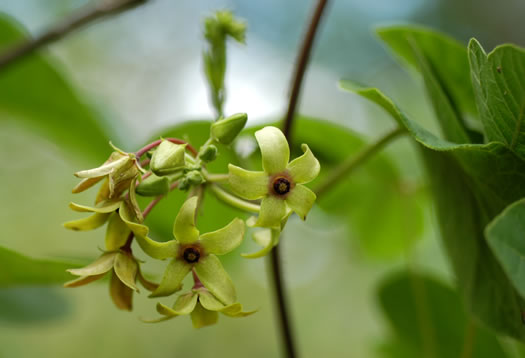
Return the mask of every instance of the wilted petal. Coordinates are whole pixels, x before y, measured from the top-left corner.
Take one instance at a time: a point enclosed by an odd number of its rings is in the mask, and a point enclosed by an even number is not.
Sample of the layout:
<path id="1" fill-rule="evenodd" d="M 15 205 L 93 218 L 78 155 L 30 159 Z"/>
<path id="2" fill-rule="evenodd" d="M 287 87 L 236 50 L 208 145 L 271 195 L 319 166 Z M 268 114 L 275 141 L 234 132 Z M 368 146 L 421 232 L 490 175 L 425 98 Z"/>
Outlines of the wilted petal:
<path id="1" fill-rule="evenodd" d="M 132 302 L 133 290 L 120 281 L 117 275 L 113 271 L 110 283 L 110 294 L 113 301 L 117 308 L 128 311 L 132 311 Z"/>
<path id="2" fill-rule="evenodd" d="M 130 157 L 126 155 L 124 156 L 120 155 L 118 159 L 108 162 L 99 167 L 87 170 L 76 172 L 75 175 L 80 178 L 89 178 L 102 177 L 109 174 L 117 168 L 121 167 L 122 165 L 126 165 L 130 158 Z"/>
<path id="3" fill-rule="evenodd" d="M 191 313 L 191 317 L 194 328 L 200 328 L 212 325 L 218 322 L 218 312 L 214 311 L 206 310 L 198 301 L 194 309 Z"/>
<path id="4" fill-rule="evenodd" d="M 75 220 L 64 223 L 63 226 L 68 229 L 78 231 L 86 231 L 95 229 L 105 224 L 111 213 L 95 213 L 95 214 L 83 219 Z"/>
<path id="5" fill-rule="evenodd" d="M 245 199 L 250 200 L 260 199 L 268 193 L 268 184 L 269 178 L 268 174 L 264 172 L 251 171 L 245 170 L 229 163 L 229 178 L 228 178 L 231 189 L 239 196 Z"/>
<path id="6" fill-rule="evenodd" d="M 187 200 L 182 206 L 175 220 L 173 231 L 173 234 L 177 241 L 182 244 L 188 244 L 197 241 L 199 236 L 199 232 L 195 225 L 195 214 L 198 203 L 198 196 L 193 196 Z"/>
<path id="7" fill-rule="evenodd" d="M 223 255 L 237 248 L 242 242 L 244 236 L 245 228 L 243 220 L 236 218 L 225 227 L 221 229 L 201 235 L 200 242 L 207 253 L 210 253 L 218 255 Z"/>
<path id="8" fill-rule="evenodd" d="M 134 211 L 126 201 L 122 201 L 119 210 L 119 214 L 121 218 L 136 236 L 141 237 L 145 237 L 148 235 L 149 231 L 148 227 L 144 225 L 139 223 Z"/>
<path id="9" fill-rule="evenodd" d="M 95 261 L 88 265 L 82 268 L 76 269 L 68 269 L 67 271 L 74 275 L 79 276 L 90 276 L 103 274 L 111 270 L 113 266 L 117 253 L 118 252 L 109 252 L 111 253 L 106 253 L 101 256 Z"/>
<path id="10" fill-rule="evenodd" d="M 262 157 L 262 162 L 264 171 L 270 174 L 273 174 L 281 172 L 285 170 L 289 160 L 290 152 L 288 143 L 283 133 L 278 128 L 270 126 L 268 126 L 254 133 L 260 148 Z"/>
<path id="11" fill-rule="evenodd" d="M 320 169 L 320 165 L 318 160 L 315 157 L 307 145 L 303 143 L 302 147 L 304 154 L 294 160 L 288 164 L 287 168 L 292 178 L 295 183 L 307 183 L 315 179 L 319 173 Z"/>
<path id="12" fill-rule="evenodd" d="M 79 212 L 89 212 L 106 213 L 110 213 L 116 211 L 120 206 L 120 201 L 116 201 L 112 200 L 113 201 L 105 201 L 100 203 L 94 207 L 82 205 L 71 202 L 68 206 L 73 210 Z"/>
<path id="13" fill-rule="evenodd" d="M 202 283 L 216 298 L 226 305 L 235 302 L 236 296 L 235 288 L 229 276 L 223 267 L 217 256 L 211 254 L 201 259 L 194 267 L 195 272 Z"/>
<path id="14" fill-rule="evenodd" d="M 135 283 L 138 267 L 137 262 L 132 258 L 130 254 L 124 253 L 119 252 L 115 259 L 114 266 L 114 270 L 119 279 L 127 286 L 132 289 L 138 292 L 139 290 Z"/>
<path id="15" fill-rule="evenodd" d="M 96 184 L 101 180 L 104 178 L 102 177 L 97 177 L 93 178 L 85 178 L 78 183 L 72 190 L 72 193 L 79 193 L 84 191 L 88 189 Z"/>
<path id="16" fill-rule="evenodd" d="M 108 221 L 108 225 L 106 231 L 105 240 L 106 250 L 111 251 L 117 250 L 124 246 L 128 239 L 131 231 L 127 225 L 120 217 L 119 213 L 113 213 Z"/>
<path id="17" fill-rule="evenodd" d="M 261 227 L 280 227 L 281 221 L 286 215 L 286 205 L 283 199 L 272 196 L 264 197 L 261 203 L 261 207 L 258 219 L 257 218 L 256 226 Z"/>
<path id="18" fill-rule="evenodd" d="M 185 277 L 191 270 L 191 265 L 188 264 L 181 260 L 173 259 L 168 265 L 164 273 L 163 277 L 159 286 L 149 297 L 156 297 L 167 296 L 179 290 L 181 287 L 182 282 Z"/>
<path id="19" fill-rule="evenodd" d="M 305 220 L 307 215 L 314 203 L 316 199 L 316 194 L 303 185 L 299 184 L 292 190 L 286 198 L 286 202 L 290 208 L 300 216 L 302 220 Z"/>
<path id="20" fill-rule="evenodd" d="M 83 276 L 73 280 L 69 281 L 64 284 L 64 287 L 70 288 L 82 286 L 88 284 L 101 278 L 106 274 L 102 272 L 102 274 L 90 276 Z"/>
<path id="21" fill-rule="evenodd" d="M 109 180 L 106 176 L 106 178 L 100 187 L 95 200 L 95 204 L 97 204 L 103 201 L 108 200 L 110 196 L 109 185 Z"/>

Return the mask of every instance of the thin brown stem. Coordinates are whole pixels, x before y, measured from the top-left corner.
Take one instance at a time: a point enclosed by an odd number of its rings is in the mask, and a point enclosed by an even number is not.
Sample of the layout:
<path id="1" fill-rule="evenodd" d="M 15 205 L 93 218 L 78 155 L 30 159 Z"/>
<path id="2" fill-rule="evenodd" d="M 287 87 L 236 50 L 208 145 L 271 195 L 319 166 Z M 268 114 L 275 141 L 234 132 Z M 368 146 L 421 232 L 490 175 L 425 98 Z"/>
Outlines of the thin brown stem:
<path id="1" fill-rule="evenodd" d="M 140 5 L 144 4 L 149 0 L 101 0 L 94 4 L 88 5 L 79 9 L 68 17 L 56 24 L 40 35 L 34 38 L 15 45 L 11 48 L 7 49 L 3 54 L 0 54 L 0 70 L 6 68 L 10 65 L 39 49 L 62 38 L 77 29 L 94 21 L 111 15 L 115 15 Z"/>
<path id="2" fill-rule="evenodd" d="M 310 19 L 307 32 L 303 40 L 302 45 L 297 60 L 291 87 L 289 102 L 287 112 L 283 124 L 283 132 L 290 143 L 291 131 L 293 122 L 305 72 L 309 61 L 311 51 L 321 18 L 329 0 L 318 0 L 317 5 Z M 293 358 L 297 356 L 291 324 L 288 312 L 285 291 L 286 293 L 281 264 L 280 249 L 280 245 L 276 245 L 271 252 L 270 258 L 271 268 L 271 274 L 273 278 L 273 284 L 276 297 L 280 329 L 284 343 L 285 353 L 287 357 Z"/>

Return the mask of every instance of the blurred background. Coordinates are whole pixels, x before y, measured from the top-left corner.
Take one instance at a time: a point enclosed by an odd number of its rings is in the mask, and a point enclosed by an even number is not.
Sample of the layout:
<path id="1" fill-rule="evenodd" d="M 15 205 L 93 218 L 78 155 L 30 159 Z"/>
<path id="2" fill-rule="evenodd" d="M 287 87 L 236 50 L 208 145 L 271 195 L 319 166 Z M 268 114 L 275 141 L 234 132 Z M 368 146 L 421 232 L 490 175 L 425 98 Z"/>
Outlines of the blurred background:
<path id="1" fill-rule="evenodd" d="M 0 74 L 0 147 L 5 163 L 0 168 L 0 208 L 1 245 L 33 257 L 93 259 L 103 244 L 103 230 L 77 234 L 65 230 L 60 223 L 78 217 L 67 208 L 68 201 L 89 202 L 90 193 L 73 198 L 69 191 L 78 182 L 71 173 L 95 165 L 111 152 L 102 140 L 88 136 L 75 147 L 66 133 L 62 143 L 59 130 L 52 134 L 41 124 L 53 117 L 68 117 L 83 116 L 74 106 L 60 107 L 64 103 L 80 102 L 82 111 L 88 108 L 100 127 L 126 150 L 133 151 L 167 127 L 189 120 L 211 119 L 213 115 L 202 70 L 203 18 L 218 9 L 229 8 L 248 23 L 247 46 L 229 43 L 228 57 L 226 113 L 248 112 L 250 126 L 280 119 L 286 108 L 288 86 L 297 51 L 313 1 L 204 1 L 178 2 L 167 0 L 151 0 L 148 4 L 75 33 L 41 51 L 44 57 L 75 95 L 66 98 L 52 88 L 36 90 L 47 78 L 35 76 L 20 67 Z M 371 169 L 359 174 L 354 195 L 345 197 L 345 206 L 356 206 L 354 222 L 334 213 L 332 199 L 314 208 L 306 224 L 292 219 L 283 242 L 285 274 L 298 346 L 303 357 L 393 357 L 385 347 L 393 333 L 378 296 L 381 285 L 395 272 L 407 269 L 425 273 L 451 288 L 454 282 L 438 240 L 438 230 L 417 157 L 408 141 L 402 140 L 388 147 L 387 153 L 375 161 L 377 167 L 387 160 L 388 171 Z M 278 357 L 280 347 L 264 260 L 240 260 L 238 253 L 255 248 L 248 243 L 225 261 L 238 289 L 240 300 L 247 309 L 260 309 L 256 315 L 238 320 L 221 317 L 218 325 L 196 331 L 186 316 L 157 325 L 146 325 L 137 318 L 156 318 L 154 303 L 143 293 L 135 297 L 133 314 L 115 310 L 104 283 L 68 290 L 57 287 L 16 287 L 0 289 L 0 357 L 116 357 L 176 357 L 189 355 L 203 357 Z M 464 43 L 474 36 L 489 50 L 504 41 L 523 45 L 525 3 L 518 0 L 491 1 L 413 0 L 336 0 L 328 7 L 305 80 L 299 113 L 344 125 L 365 141 L 372 140 L 392 127 L 392 121 L 376 107 L 338 89 L 337 81 L 343 77 L 379 87 L 394 99 L 412 118 L 433 130 L 436 126 L 419 78 L 401 69 L 374 35 L 374 26 L 397 23 L 418 23 L 447 33 Z M 29 34 L 37 34 L 87 2 L 78 0 L 1 0 L 0 11 L 21 24 Z M 513 345 L 501 338 L 499 342 L 509 355 L 517 354 Z M 16 90 L 8 78 L 9 71 L 19 71 Z M 162 272 L 163 263 L 148 266 L 149 272 Z M 90 142 L 98 154 L 85 153 Z M 393 175 L 396 185 L 385 185 Z M 380 183 L 388 193 L 373 188 Z M 403 220 L 403 228 L 391 224 Z M 45 112 L 56 101 L 56 109 Z"/>

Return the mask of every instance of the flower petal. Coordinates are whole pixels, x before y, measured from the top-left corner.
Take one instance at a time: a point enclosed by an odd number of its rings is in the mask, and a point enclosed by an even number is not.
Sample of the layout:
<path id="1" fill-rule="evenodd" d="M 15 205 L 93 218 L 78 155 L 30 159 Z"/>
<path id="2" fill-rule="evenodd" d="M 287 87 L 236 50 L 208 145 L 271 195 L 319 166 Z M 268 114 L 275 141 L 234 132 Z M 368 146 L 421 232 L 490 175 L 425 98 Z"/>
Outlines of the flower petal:
<path id="1" fill-rule="evenodd" d="M 145 237 L 148 235 L 149 231 L 148 227 L 144 225 L 139 223 L 134 211 L 126 201 L 122 201 L 120 206 L 119 213 L 120 217 L 137 237 Z"/>
<path id="2" fill-rule="evenodd" d="M 239 196 L 248 200 L 255 200 L 264 197 L 268 192 L 268 186 L 269 176 L 265 172 L 249 171 L 231 164 L 229 164 L 229 183 L 232 190 Z"/>
<path id="3" fill-rule="evenodd" d="M 114 169 L 126 164 L 126 162 L 130 160 L 130 157 L 126 155 L 124 156 L 120 155 L 119 158 L 112 161 L 108 161 L 101 166 L 96 168 L 91 169 L 77 172 L 74 175 L 80 178 L 89 178 L 102 177 L 111 173 Z"/>
<path id="4" fill-rule="evenodd" d="M 158 297 L 167 296 L 177 291 L 181 288 L 181 284 L 186 275 L 190 272 L 192 266 L 188 264 L 181 260 L 173 259 L 168 265 L 165 271 L 162 279 L 158 288 L 148 297 Z"/>
<path id="5" fill-rule="evenodd" d="M 200 328 L 212 325 L 218 322 L 218 312 L 214 311 L 210 311 L 203 308 L 201 304 L 198 301 L 195 308 L 191 314 L 191 317 L 194 328 Z"/>
<path id="6" fill-rule="evenodd" d="M 263 249 L 254 253 L 248 254 L 241 254 L 242 257 L 249 258 L 257 258 L 262 257 L 268 254 L 272 249 L 274 247 L 278 244 L 280 235 L 280 230 L 276 229 L 264 229 L 258 231 L 253 234 L 254 241 L 256 241 L 259 245 L 263 246 Z"/>
<path id="7" fill-rule="evenodd" d="M 288 164 L 287 168 L 291 176 L 295 183 L 307 183 L 315 179 L 319 173 L 320 169 L 320 164 L 306 144 L 302 144 L 303 155 L 295 159 Z"/>
<path id="8" fill-rule="evenodd" d="M 168 309 L 164 312 L 169 312 L 170 314 L 181 315 L 186 315 L 191 313 L 194 309 L 197 303 L 198 299 L 198 295 L 193 292 L 181 295 L 180 295 L 176 301 L 172 309 L 165 307 Z M 162 314 L 166 314 L 159 310 L 159 305 L 157 305 L 157 311 Z"/>
<path id="9" fill-rule="evenodd" d="M 175 240 L 171 240 L 166 242 L 158 242 L 146 236 L 136 236 L 136 240 L 139 245 L 144 252 L 149 256 L 155 259 L 162 260 L 170 258 L 176 257 L 180 246 Z"/>
<path id="10" fill-rule="evenodd" d="M 243 311 L 242 309 L 242 305 L 239 303 L 234 303 L 234 304 L 224 307 L 220 312 L 230 317 L 236 318 L 245 317 L 253 314 L 257 312 L 257 310 L 249 311 Z"/>
<path id="11" fill-rule="evenodd" d="M 105 224 L 111 213 L 96 213 L 86 218 L 77 220 L 69 221 L 63 224 L 65 228 L 76 231 L 86 231 L 95 229 Z"/>
<path id="12" fill-rule="evenodd" d="M 74 269 L 68 269 L 67 271 L 74 275 L 79 276 L 91 276 L 103 274 L 111 270 L 113 266 L 117 252 L 112 252 L 108 253 L 105 253 L 101 256 L 95 261 L 88 265 L 82 268 Z"/>
<path id="13" fill-rule="evenodd" d="M 201 259 L 194 267 L 195 272 L 202 283 L 215 297 L 225 304 L 233 303 L 236 299 L 236 295 L 235 288 L 229 276 L 223 267 L 217 256 L 211 254 Z"/>
<path id="14" fill-rule="evenodd" d="M 230 252 L 236 248 L 241 244 L 244 237 L 245 228 L 244 221 L 238 218 L 234 218 L 228 225 L 221 229 L 201 235 L 200 240 L 199 240 L 206 252 L 218 255 L 222 255 Z"/>
<path id="15" fill-rule="evenodd" d="M 131 231 L 125 222 L 123 221 L 118 213 L 114 213 L 109 217 L 108 225 L 106 230 L 105 241 L 106 250 L 111 251 L 117 250 L 124 246 L 131 232 Z"/>
<path id="16" fill-rule="evenodd" d="M 114 303 L 119 309 L 128 311 L 132 311 L 132 300 L 133 290 L 121 282 L 117 275 L 113 271 L 112 274 L 110 284 L 110 294 L 112 299 Z"/>
<path id="17" fill-rule="evenodd" d="M 261 209 L 255 226 L 262 227 L 280 227 L 281 221 L 286 215 L 286 205 L 283 199 L 272 196 L 264 197 L 261 203 Z"/>
<path id="18" fill-rule="evenodd" d="M 294 187 L 285 200 L 289 207 L 300 216 L 302 220 L 306 220 L 306 216 L 313 205 L 316 199 L 315 193 L 303 185 L 299 184 Z"/>
<path id="19" fill-rule="evenodd" d="M 102 177 L 97 177 L 93 178 L 85 178 L 80 181 L 72 190 L 72 193 L 79 193 L 84 191 L 88 189 L 96 184 L 101 180 L 104 178 Z"/>
<path id="20" fill-rule="evenodd" d="M 106 178 L 101 185 L 97 193 L 96 199 L 95 200 L 95 204 L 97 204 L 108 199 L 110 195 L 109 184 L 109 180 L 106 176 Z"/>
<path id="21" fill-rule="evenodd" d="M 227 307 L 222 303 L 210 293 L 207 289 L 203 288 L 200 289 L 198 289 L 198 291 L 199 301 L 204 308 L 208 310 L 215 311 L 219 311 L 225 307 Z"/>
<path id="22" fill-rule="evenodd" d="M 140 265 L 138 265 L 137 273 L 137 277 L 140 282 L 144 288 L 145 288 L 151 292 L 155 291 L 158 287 L 159 285 L 155 283 L 150 281 L 144 277 L 140 268 Z"/>
<path id="23" fill-rule="evenodd" d="M 102 202 L 94 207 L 87 206 L 78 204 L 71 202 L 68 206 L 73 210 L 79 212 L 89 212 L 106 213 L 110 213 L 116 211 L 120 206 L 120 201 L 115 201 L 111 200 L 113 201 L 108 201 Z"/>
<path id="24" fill-rule="evenodd" d="M 73 280 L 67 282 L 62 286 L 69 288 L 77 287 L 85 285 L 97 280 L 103 277 L 106 273 L 101 273 L 103 274 L 88 276 L 82 276 Z"/>
<path id="25" fill-rule="evenodd" d="M 187 200 L 182 206 L 175 220 L 173 231 L 173 234 L 177 241 L 182 244 L 188 244 L 197 241 L 199 236 L 199 232 L 195 225 L 195 215 L 198 202 L 198 196 L 193 196 Z"/>
<path id="26" fill-rule="evenodd" d="M 124 253 L 119 252 L 115 259 L 114 266 L 114 270 L 120 281 L 130 288 L 138 292 L 139 290 L 135 283 L 137 274 L 138 265 L 136 261 L 132 258 L 130 254 Z"/>
<path id="27" fill-rule="evenodd" d="M 277 127 L 267 126 L 260 130 L 255 132 L 255 136 L 261 151 L 263 168 L 266 173 L 273 174 L 281 172 L 285 170 L 289 160 L 290 152 L 288 143 L 285 136 Z"/>

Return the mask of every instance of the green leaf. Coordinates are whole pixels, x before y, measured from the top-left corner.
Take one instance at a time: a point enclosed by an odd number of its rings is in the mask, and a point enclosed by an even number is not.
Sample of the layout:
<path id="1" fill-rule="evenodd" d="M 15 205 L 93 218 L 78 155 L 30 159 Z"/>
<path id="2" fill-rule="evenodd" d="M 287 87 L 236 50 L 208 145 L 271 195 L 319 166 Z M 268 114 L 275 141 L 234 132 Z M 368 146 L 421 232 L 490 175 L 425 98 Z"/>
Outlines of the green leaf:
<path id="1" fill-rule="evenodd" d="M 80 265 L 72 263 L 63 262 L 56 260 L 34 259 L 13 251 L 6 248 L 0 247 L 0 261 L 2 264 L 2 268 L 0 271 L 0 287 L 10 287 L 24 285 L 44 285 L 61 284 L 73 278 L 66 270 Z"/>
<path id="2" fill-rule="evenodd" d="M 525 127 L 523 123 L 525 114 L 525 88 L 522 84 L 522 79 L 525 75 L 525 50 L 512 45 L 505 45 L 499 46 L 487 56 L 480 44 L 473 38 L 469 44 L 469 56 L 471 67 L 472 84 L 475 91 L 478 108 L 488 141 L 503 142 L 508 148 L 521 158 L 525 160 Z"/>
<path id="3" fill-rule="evenodd" d="M 33 54 L 1 71 L 0 79 L 0 121 L 15 121 L 19 124 L 24 124 L 41 131 L 44 136 L 66 150 L 68 154 L 91 159 L 104 160 L 109 148 L 108 144 L 110 131 L 109 125 L 102 123 L 101 116 L 86 104 L 54 63 L 41 54 Z M 0 52 L 25 39 L 27 34 L 16 21 L 4 14 L 0 14 Z"/>
<path id="4" fill-rule="evenodd" d="M 380 305 L 392 329 L 393 342 L 389 344 L 390 349 L 383 354 L 388 357 L 418 358 L 423 357 L 433 358 L 450 357 L 463 357 L 465 350 L 469 349 L 471 353 L 468 357 L 479 358 L 507 357 L 496 336 L 485 328 L 472 320 L 464 310 L 460 296 L 451 288 L 433 278 L 418 274 L 407 272 L 401 272 L 391 276 L 380 284 L 378 293 Z"/>
<path id="5" fill-rule="evenodd" d="M 485 241 L 483 233 L 486 225 L 510 203 L 525 196 L 525 188 L 522 184 L 525 164 L 504 146 L 499 143 L 457 145 L 440 139 L 408 119 L 391 101 L 375 88 L 360 88 L 347 81 L 342 81 L 341 86 L 358 94 L 378 104 L 396 119 L 399 124 L 407 129 L 414 140 L 418 143 L 427 171 L 436 204 L 436 210 L 445 247 L 449 256 L 461 290 L 471 311 L 492 328 L 521 340 L 525 340 L 525 327 L 521 321 L 521 312 L 525 305 L 513 287 Z"/>
<path id="6" fill-rule="evenodd" d="M 525 199 L 522 199 L 509 206 L 488 225 L 486 231 L 486 238 L 492 250 L 507 274 L 514 286 L 523 297 L 525 297 L 525 205 Z"/>

